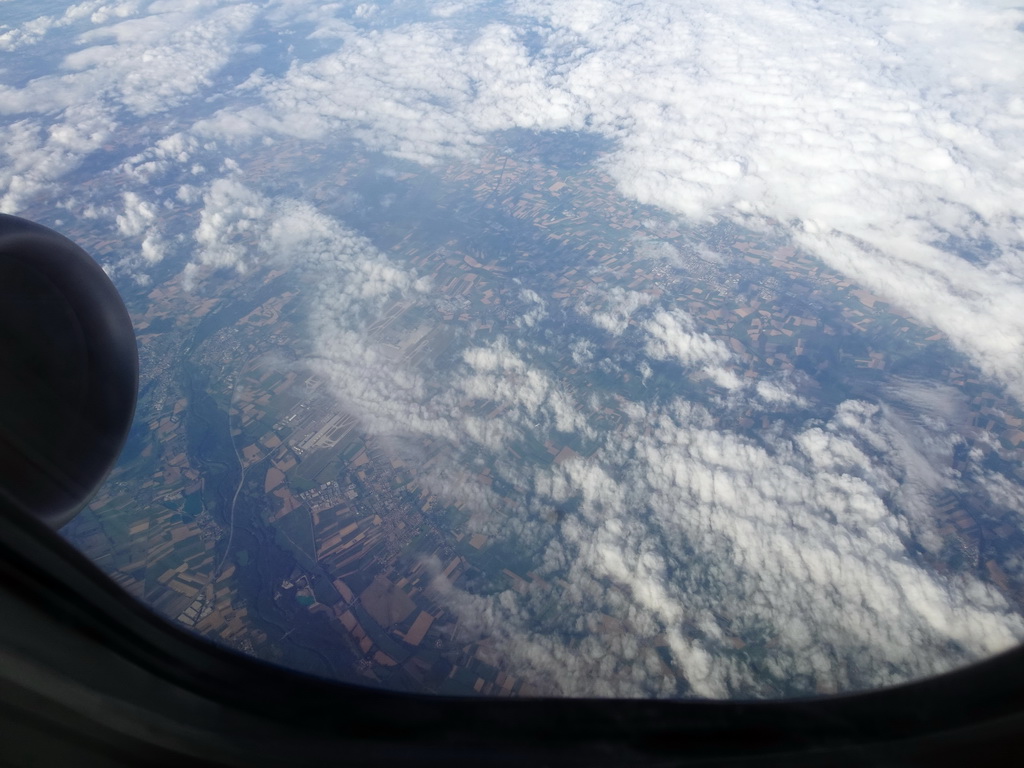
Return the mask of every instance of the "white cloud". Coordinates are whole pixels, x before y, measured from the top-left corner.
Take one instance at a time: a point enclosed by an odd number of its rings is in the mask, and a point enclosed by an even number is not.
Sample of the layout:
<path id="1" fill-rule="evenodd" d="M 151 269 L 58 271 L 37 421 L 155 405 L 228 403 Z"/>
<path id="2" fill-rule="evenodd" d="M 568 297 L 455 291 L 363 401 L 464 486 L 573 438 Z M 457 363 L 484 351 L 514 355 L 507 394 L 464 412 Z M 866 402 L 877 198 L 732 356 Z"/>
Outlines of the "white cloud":
<path id="1" fill-rule="evenodd" d="M 582 118 L 571 97 L 546 83 L 547 68 L 531 59 L 514 31 L 503 25 L 488 26 L 466 45 L 454 32 L 433 25 L 415 24 L 364 34 L 349 29 L 339 50 L 312 62 L 293 67 L 285 77 L 264 87 L 265 105 L 237 110 L 226 110 L 196 127 L 205 134 L 227 137 L 249 137 L 275 131 L 305 138 L 321 138 L 336 130 L 346 129 L 371 147 L 424 164 L 433 164 L 444 158 L 467 155 L 491 131 L 514 127 L 548 130 L 569 126 L 582 127 Z"/>
<path id="2" fill-rule="evenodd" d="M 987 656 L 1024 638 L 1024 622 L 996 591 L 971 577 L 941 577 L 916 563 L 904 548 L 908 525 L 898 508 L 887 507 L 886 497 L 896 492 L 924 497 L 931 490 L 907 481 L 921 471 L 895 439 L 903 425 L 891 423 L 882 408 L 856 402 L 844 403 L 830 422 L 774 443 L 770 449 L 715 427 L 710 413 L 678 401 L 668 413 L 648 413 L 646 421 L 610 438 L 597 458 L 536 472 L 536 491 L 564 509 L 567 498 L 577 497 L 580 511 L 561 518 L 542 576 L 568 584 L 557 598 L 564 620 L 542 632 L 535 627 L 533 597 L 507 592 L 492 602 L 457 593 L 448 597 L 471 627 L 558 692 L 582 695 L 673 694 L 673 676 L 647 668 L 655 645 L 664 641 L 693 694 L 716 697 L 796 690 L 835 690 L 882 685 L 947 669 L 965 657 Z M 577 619 L 611 615 L 634 641 L 629 650 L 614 633 L 595 631 L 576 648 L 566 641 Z M 753 644 L 743 654 L 733 647 L 735 637 Z M 887 445 L 869 444 L 880 433 Z"/>
<path id="3" fill-rule="evenodd" d="M 482 29 L 468 25 L 470 4 L 434 3 L 427 21 L 388 27 L 392 15 L 375 4 L 318 7 L 206 3 L 86 4 L 0 33 L 0 49 L 31 46 L 63 26 L 105 25 L 80 33 L 60 72 L 0 88 L 1 205 L 14 211 L 65 177 L 88 156 L 128 135 L 138 144 L 118 169 L 128 185 L 106 217 L 139 251 L 120 265 L 134 269 L 168 253 L 160 205 L 179 205 L 196 215 L 187 279 L 199 291 L 207 270 L 286 266 L 307 278 L 311 361 L 366 430 L 406 452 L 423 436 L 442 444 L 442 455 L 418 478 L 426 488 L 473 508 L 484 531 L 521 545 L 551 586 L 484 597 L 446 588 L 443 598 L 462 616 L 462 628 L 561 693 L 673 695 L 680 676 L 694 693 L 715 696 L 856 688 L 921 676 L 1000 650 L 1024 638 L 1024 622 L 995 590 L 971 576 L 939 576 L 908 551 L 907 540 L 938 549 L 931 503 L 940 492 L 980 489 L 997 505 L 1016 508 L 1021 496 L 1012 479 L 974 463 L 960 477 L 950 469 L 961 404 L 949 389 L 895 378 L 876 404 L 848 400 L 815 422 L 798 420 L 807 403 L 785 377 L 746 383 L 729 348 L 667 299 L 623 289 L 589 293 L 576 308 L 585 319 L 631 350 L 622 369 L 592 341 L 552 325 L 543 291 L 524 285 L 518 337 L 467 342 L 451 371 L 398 363 L 369 330 L 374 314 L 394 300 L 429 308 L 425 280 L 310 204 L 271 195 L 209 141 L 356 138 L 372 149 L 427 165 L 472 156 L 496 131 L 590 130 L 613 148 L 599 160 L 623 194 L 690 222 L 724 218 L 782 233 L 832 267 L 944 332 L 982 368 L 1024 397 L 1024 261 L 1021 256 L 1024 191 L 1021 11 L 993 1 L 964 6 L 914 0 L 846 3 L 841 11 L 803 0 L 770 3 L 591 2 L 513 3 L 511 16 L 496 7 Z M 315 26 L 307 51 L 331 51 L 311 60 L 293 59 L 282 73 L 255 71 L 212 117 L 196 105 L 240 47 L 240 39 L 261 17 L 284 35 L 296 21 Z M 658 362 L 681 366 L 721 413 L 659 395 L 649 404 L 630 401 L 612 389 L 574 394 L 537 352 L 545 329 L 557 337 L 547 348 L 580 366 L 633 375 L 654 389 Z M 518 446 L 568 436 L 595 446 L 593 455 L 549 466 L 523 465 L 511 453 Z M 468 478 L 469 456 L 492 461 L 494 474 L 516 490 L 516 505 Z M 755 438 L 721 425 L 763 411 L 788 413 Z M 652 240 L 636 244 L 645 259 L 678 266 L 684 258 L 672 245 Z M 615 427 L 597 431 L 587 419 L 607 406 L 618 420 Z M 180 186 L 159 196 L 148 188 L 166 178 Z M 496 402 L 499 415 L 482 418 L 472 406 Z M 698 257 L 719 264 L 723 256 L 698 246 Z M 954 253 L 962 242 L 975 262 Z"/>
<path id="4" fill-rule="evenodd" d="M 792 386 L 788 386 L 785 382 L 772 381 L 761 379 L 755 386 L 757 396 L 767 404 L 772 406 L 783 405 L 795 405 L 799 407 L 806 407 L 808 402 L 794 392 Z"/>
<path id="5" fill-rule="evenodd" d="M 65 108 L 61 121 L 55 121 L 45 128 L 40 121 L 25 119 L 0 126 L 0 150 L 5 160 L 0 166 L 0 206 L 4 211 L 17 212 L 33 197 L 78 166 L 83 156 L 99 149 L 109 140 L 116 126 L 105 113 L 93 104 Z"/>
<path id="6" fill-rule="evenodd" d="M 124 18 L 137 12 L 138 2 L 107 3 L 102 0 L 72 4 L 60 17 L 43 15 L 29 20 L 19 26 L 0 25 L 0 51 L 13 51 L 40 43 L 52 30 L 68 27 L 88 17 L 94 23 L 103 23 L 111 17 Z"/>
<path id="7" fill-rule="evenodd" d="M 257 255 L 256 238 L 262 234 L 267 224 L 270 203 L 261 195 L 234 178 L 222 178 L 213 182 L 204 194 L 204 202 L 199 225 L 194 234 L 199 249 L 194 260 L 198 265 L 216 268 L 231 267 L 240 272 L 248 271 L 251 259 Z"/>
<path id="8" fill-rule="evenodd" d="M 161 212 L 155 204 L 144 200 L 133 192 L 125 192 L 122 197 L 123 205 L 122 212 L 115 215 L 115 221 L 118 231 L 126 243 L 130 240 L 137 240 L 139 244 L 137 253 L 133 248 L 123 248 L 119 250 L 126 255 L 107 267 L 112 273 L 129 272 L 137 282 L 144 283 L 148 282 L 148 267 L 162 260 L 167 255 L 168 245 L 162 230 L 162 219 Z"/>
<path id="9" fill-rule="evenodd" d="M 722 342 L 712 338 L 708 334 L 696 331 L 693 320 L 688 314 L 681 310 L 658 310 L 651 319 L 643 324 L 643 328 L 647 335 L 645 351 L 651 358 L 659 360 L 673 360 L 688 368 L 699 366 L 706 367 L 712 370 L 721 370 L 721 366 L 731 361 L 732 355 Z"/>
<path id="10" fill-rule="evenodd" d="M 797 243 L 867 287 L 943 331 L 981 367 L 1022 397 L 1024 321 L 1016 310 L 1024 296 L 1020 212 L 1024 207 L 1024 164 L 1016 159 L 1024 134 L 1024 105 L 1014 85 L 1024 77 L 1024 61 L 1017 54 L 1022 11 L 997 3 L 953 7 L 920 0 L 849 4 L 841 14 L 817 3 L 791 2 L 684 6 L 656 1 L 637 5 L 591 2 L 517 3 L 514 24 L 493 23 L 473 34 L 435 21 L 364 33 L 350 28 L 339 51 L 293 69 L 265 87 L 264 106 L 225 111 L 201 127 L 209 134 L 233 136 L 279 131 L 309 138 L 345 128 L 372 147 L 425 164 L 468 153 L 491 131 L 517 127 L 543 130 L 588 128 L 617 142 L 604 164 L 626 195 L 693 219 L 721 216 L 787 227 Z M 995 244 L 995 256 L 988 265 L 974 265 L 939 246 L 952 238 L 973 248 L 982 240 Z M 527 50 L 518 31 L 540 23 L 541 46 Z"/>
<path id="11" fill-rule="evenodd" d="M 755 215 L 782 222 L 797 221 L 797 242 L 832 265 L 944 331 L 990 373 L 998 375 L 1019 395 L 1024 325 L 1012 308 L 1021 301 L 1021 269 L 1008 269 L 1022 239 L 1019 221 L 1024 165 L 1013 159 L 1024 135 L 1024 115 L 1012 106 L 1024 63 L 1016 54 L 1022 12 L 997 5 L 941 7 L 931 3 L 854 4 L 841 15 L 822 7 L 797 2 L 703 7 L 700 12 L 653 3 L 640 10 L 612 4 L 523 4 L 591 51 L 565 78 L 565 87 L 587 104 L 594 128 L 620 140 L 607 165 L 626 194 L 691 217 Z M 988 237 L 1006 254 L 988 269 L 971 265 L 932 246 L 949 232 L 968 242 Z"/>
<path id="12" fill-rule="evenodd" d="M 103 104 L 109 107 L 126 107 L 137 115 L 146 115 L 167 110 L 182 103 L 183 99 L 210 83 L 210 76 L 224 65 L 232 52 L 232 43 L 254 18 L 254 6 L 236 5 L 201 15 L 185 10 L 153 14 L 90 30 L 78 38 L 83 43 L 104 42 L 66 54 L 63 66 L 69 73 L 62 75 L 44 75 L 29 81 L 23 88 L 1 87 L 0 113 L 12 114 L 45 112 L 64 109 L 77 104 Z"/>
<path id="13" fill-rule="evenodd" d="M 679 400 L 662 407 L 617 401 L 627 420 L 619 430 L 597 433 L 545 369 L 533 361 L 529 338 L 465 348 L 463 368 L 434 373 L 436 394 L 428 398 L 424 371 L 395 364 L 374 342 L 366 324 L 384 301 L 413 292 L 418 280 L 332 220 L 298 201 L 270 201 L 230 177 L 209 186 L 196 238 L 206 247 L 196 258 L 205 266 L 255 265 L 282 258 L 317 277 L 309 311 L 316 369 L 326 375 L 344 406 L 360 416 L 366 430 L 409 451 L 425 435 L 447 444 L 438 461 L 419 478 L 423 487 L 475 510 L 481 530 L 535 551 L 538 574 L 559 588 L 553 596 L 537 585 L 523 595 L 509 590 L 489 599 L 445 587 L 437 596 L 459 614 L 465 639 L 484 639 L 513 668 L 558 693 L 578 695 L 673 695 L 683 691 L 713 697 L 841 690 L 882 685 L 934 673 L 1005 648 L 1024 638 L 1024 622 L 995 590 L 969 575 L 942 577 L 915 560 L 905 541 L 936 546 L 930 504 L 937 494 L 960 487 L 954 473 L 941 471 L 955 442 L 946 424 L 956 412 L 945 393 L 909 380 L 890 393 L 902 410 L 850 400 L 827 421 L 794 429 L 780 422 L 760 441 L 720 428 L 713 413 Z M 643 325 L 653 359 L 673 359 L 714 376 L 730 353 L 679 311 L 656 310 Z M 551 429 L 599 440 L 595 456 L 550 467 L 520 465 L 508 451 L 532 431 Z M 494 474 L 519 489 L 517 509 L 466 475 L 467 457 L 481 451 L 493 459 Z M 766 383 L 750 393 L 778 405 L 798 402 L 782 383 Z M 480 400 L 506 407 L 500 416 L 486 420 L 471 411 Z M 559 616 L 538 627 L 537 617 L 546 601 L 558 600 Z M 588 344 L 581 338 L 566 351 L 586 361 Z M 656 647 L 668 648 L 672 667 L 665 667 Z M 900 415 L 915 403 L 921 418 Z M 741 397 L 729 407 L 744 408 L 750 402 Z"/>
<path id="14" fill-rule="evenodd" d="M 617 286 L 610 290 L 590 296 L 599 300 L 601 308 L 588 308 L 584 306 L 579 307 L 580 311 L 589 318 L 591 323 L 615 336 L 621 335 L 626 329 L 637 310 L 650 304 L 654 297 L 649 294 L 625 289 Z"/>
<path id="15" fill-rule="evenodd" d="M 238 36 L 254 21 L 256 6 L 236 5 L 221 8 L 149 5 L 147 15 L 89 29 L 76 39 L 87 46 L 68 52 L 63 61 L 64 74 L 46 73 L 18 87 L 0 83 L 0 115 L 19 115 L 19 119 L 0 127 L 0 138 L 10 159 L 0 174 L 0 203 L 5 210 L 18 211 L 34 196 L 53 187 L 88 156 L 110 141 L 126 110 L 137 118 L 173 110 L 212 82 L 211 78 L 231 58 Z M 85 23 L 86 15 L 94 25 L 134 15 L 136 4 L 105 5 L 84 3 L 69 9 L 61 19 L 28 23 L 24 29 L 45 28 Z"/>
<path id="16" fill-rule="evenodd" d="M 121 167 L 124 172 L 130 175 L 141 184 L 147 184 L 153 177 L 166 172 L 176 166 L 184 167 L 188 165 L 193 155 L 200 149 L 198 141 L 193 137 L 181 132 L 177 132 L 157 140 L 150 148 L 125 160 Z"/>

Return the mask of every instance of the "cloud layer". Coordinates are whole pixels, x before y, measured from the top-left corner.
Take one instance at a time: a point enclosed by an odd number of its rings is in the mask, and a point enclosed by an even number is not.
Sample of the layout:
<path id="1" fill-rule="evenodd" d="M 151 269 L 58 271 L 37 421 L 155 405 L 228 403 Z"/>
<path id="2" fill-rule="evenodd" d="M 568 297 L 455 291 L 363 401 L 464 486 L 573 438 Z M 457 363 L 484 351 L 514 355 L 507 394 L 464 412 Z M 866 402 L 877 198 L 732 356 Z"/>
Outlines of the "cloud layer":
<path id="1" fill-rule="evenodd" d="M 921 558 L 940 546 L 931 507 L 941 492 L 984 491 L 996 506 L 1017 508 L 1022 498 L 1018 484 L 974 455 L 960 475 L 947 469 L 959 444 L 956 395 L 937 385 L 894 379 L 873 403 L 850 398 L 822 416 L 786 376 L 744 381 L 734 351 L 668 298 L 621 288 L 595 289 L 572 308 L 581 327 L 570 330 L 551 316 L 542 285 L 521 285 L 517 330 L 478 341 L 456 333 L 457 361 L 449 371 L 397 363 L 369 331 L 377 312 L 395 300 L 430 307 L 429 281 L 306 198 L 245 165 L 250 149 L 287 138 L 321 148 L 355 140 L 366 150 L 430 168 L 474 159 L 504 130 L 600 135 L 610 148 L 596 160 L 626 199 L 658 207 L 683 222 L 731 221 L 781 237 L 938 331 L 1018 400 L 1024 395 L 1024 230 L 1024 112 L 1020 9 L 1004 2 L 749 2 L 443 2 L 417 11 L 384 4 L 86 3 L 0 29 L 0 52 L 7 53 L 0 88 L 0 207 L 11 212 L 54 204 L 131 245 L 110 258 L 109 269 L 141 279 L 175 257 L 195 291 L 211 269 L 232 269 L 242 278 L 267 266 L 291 268 L 308 283 L 310 360 L 366 430 L 402 451 L 426 437 L 443 448 L 418 479 L 426 488 L 473 511 L 475 526 L 515 547 L 537 564 L 530 587 L 484 595 L 436 581 L 437 596 L 459 613 L 462 637 L 489 644 L 514 667 L 566 694 L 738 696 L 838 690 L 879 685 L 936 672 L 1010 646 L 1024 638 L 1024 622 L 996 589 L 972 575 L 937 575 Z M 553 359 L 592 375 L 638 376 L 645 394 L 628 397 L 608 384 L 575 393 L 558 377 Z M 520 448 L 555 437 L 589 451 L 549 466 L 516 461 Z M 485 465 L 513 492 L 502 495 L 467 478 L 466 466 Z M 660 388 L 655 370 L 699 394 L 688 402 Z M 23 72 L 13 56 L 51 56 L 47 71 Z M 758 435 L 732 427 L 748 411 L 766 417 Z M 652 248 L 649 257 L 677 267 L 678 253 Z M 597 345 L 606 335 L 630 350 L 612 355 Z M 483 417 L 475 407 L 490 400 L 503 408 L 499 417 Z M 74 187 L 100 173 L 112 190 Z M 594 427 L 593 415 L 614 416 L 614 427 Z"/>
<path id="2" fill-rule="evenodd" d="M 610 390 L 592 394 L 602 402 L 582 402 L 569 395 L 535 354 L 546 331 L 558 331 L 549 320 L 535 318 L 516 338 L 465 346 L 460 365 L 447 372 L 397 364 L 368 330 L 376 314 L 394 298 L 430 305 L 428 283 L 376 251 L 370 243 L 301 201 L 267 199 L 232 176 L 213 181 L 203 198 L 193 272 L 227 265 L 247 271 L 283 262 L 308 274 L 312 355 L 307 363 L 326 376 L 343 404 L 372 433 L 408 452 L 425 437 L 444 447 L 417 481 L 449 502 L 474 510 L 477 529 L 514 544 L 536 561 L 532 588 L 483 597 L 436 580 L 436 596 L 461 615 L 461 638 L 485 642 L 519 673 L 544 682 L 546 692 L 575 695 L 692 695 L 718 697 L 824 692 L 880 686 L 945 670 L 1009 647 L 1024 636 L 1024 621 L 997 590 L 970 575 L 940 576 L 924 566 L 906 547 L 910 540 L 937 547 L 931 501 L 944 491 L 963 488 L 964 478 L 943 469 L 959 439 L 949 431 L 950 394 L 911 381 L 890 395 L 894 404 L 913 403 L 926 417 L 911 424 L 892 407 L 848 400 L 826 421 L 779 421 L 754 438 L 720 426 L 723 415 L 681 399 L 650 403 L 625 401 Z M 645 338 L 648 360 L 671 363 L 713 386 L 722 386 L 708 368 L 726 369 L 733 355 L 681 311 L 659 309 L 619 291 L 610 291 L 593 315 L 596 328 Z M 566 434 L 596 442 L 594 455 L 552 465 L 525 464 L 514 458 L 524 440 Z M 785 381 L 766 381 L 719 407 L 737 410 L 770 399 L 774 410 L 801 407 Z M 468 480 L 466 470 L 480 455 L 515 492 L 501 495 Z M 618 429 L 594 430 L 586 414 L 612 403 L 624 416 Z M 645 307 L 650 315 L 629 332 L 619 320 Z M 494 402 L 504 409 L 499 418 L 484 418 L 473 405 Z M 570 335 L 559 346 L 571 357 L 586 339 Z M 596 366 L 602 361 L 584 355 L 577 364 Z M 554 600 L 559 608 L 555 620 L 545 608 Z"/>
<path id="3" fill-rule="evenodd" d="M 1021 394 L 1024 323 L 1015 309 L 1024 297 L 1021 260 L 1024 166 L 1015 158 L 1024 136 L 1024 104 L 1015 86 L 1024 74 L 1018 51 L 1022 13 L 999 2 L 941 9 L 933 3 L 847 4 L 840 10 L 810 2 L 711 4 L 521 3 L 505 23 L 495 21 L 476 31 L 427 21 L 368 33 L 336 22 L 330 32 L 342 41 L 336 52 L 293 67 L 284 77 L 263 84 L 264 103 L 241 110 L 225 110 L 200 128 L 215 136 L 262 136 L 269 131 L 314 138 L 348 130 L 374 148 L 427 164 L 471 152 L 492 131 L 511 128 L 587 130 L 605 135 L 618 145 L 604 161 L 623 194 L 693 219 L 722 216 L 783 231 L 831 266 L 940 329 L 987 371 Z M 529 45 L 524 29 L 540 37 Z"/>

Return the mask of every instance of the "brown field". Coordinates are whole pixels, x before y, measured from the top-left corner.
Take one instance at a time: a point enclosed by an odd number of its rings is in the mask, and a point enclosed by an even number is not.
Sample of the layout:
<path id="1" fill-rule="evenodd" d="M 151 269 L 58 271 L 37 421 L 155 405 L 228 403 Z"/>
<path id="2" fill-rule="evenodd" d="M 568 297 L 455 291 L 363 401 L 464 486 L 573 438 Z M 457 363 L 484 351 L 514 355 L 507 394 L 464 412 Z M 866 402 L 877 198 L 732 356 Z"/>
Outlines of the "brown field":
<path id="1" fill-rule="evenodd" d="M 881 299 L 865 290 L 859 289 L 851 291 L 851 294 L 855 296 L 862 304 L 872 309 L 879 300 Z"/>
<path id="2" fill-rule="evenodd" d="M 406 642 L 414 646 L 418 646 L 423 639 L 435 619 L 427 611 L 421 611 L 409 631 L 404 638 Z"/>
<path id="3" fill-rule="evenodd" d="M 301 505 L 300 501 L 291 495 L 290 491 L 286 487 L 282 487 L 274 491 L 273 495 L 281 499 L 283 503 L 280 510 L 272 516 L 271 520 L 275 521 L 286 515 Z"/>
<path id="4" fill-rule="evenodd" d="M 275 466 L 283 472 L 287 472 L 292 469 L 298 464 L 294 456 L 289 455 L 285 458 L 274 462 Z"/>
<path id="5" fill-rule="evenodd" d="M 564 446 L 553 459 L 555 464 L 561 464 L 579 455 L 569 446 Z"/>
<path id="6" fill-rule="evenodd" d="M 416 607 L 411 599 L 384 576 L 378 575 L 372 584 L 364 590 L 360 597 L 363 605 L 372 618 L 383 628 L 387 628 L 394 624 L 404 621 Z"/>
<path id="7" fill-rule="evenodd" d="M 444 577 L 449 577 L 451 574 L 458 566 L 461 562 L 461 556 L 455 556 L 452 561 L 448 564 L 443 573 Z"/>
<path id="8" fill-rule="evenodd" d="M 285 479 L 284 473 L 276 467 L 271 466 L 267 471 L 264 485 L 265 491 L 268 493 L 278 487 Z"/>
<path id="9" fill-rule="evenodd" d="M 342 579 L 338 578 L 333 581 L 335 587 L 346 601 L 346 602 L 351 603 L 355 600 L 355 596 L 352 591 Z"/>
<path id="10" fill-rule="evenodd" d="M 513 587 L 517 592 L 526 593 L 529 587 L 528 582 L 521 577 L 519 575 L 508 569 L 503 569 L 502 573 L 512 580 Z"/>

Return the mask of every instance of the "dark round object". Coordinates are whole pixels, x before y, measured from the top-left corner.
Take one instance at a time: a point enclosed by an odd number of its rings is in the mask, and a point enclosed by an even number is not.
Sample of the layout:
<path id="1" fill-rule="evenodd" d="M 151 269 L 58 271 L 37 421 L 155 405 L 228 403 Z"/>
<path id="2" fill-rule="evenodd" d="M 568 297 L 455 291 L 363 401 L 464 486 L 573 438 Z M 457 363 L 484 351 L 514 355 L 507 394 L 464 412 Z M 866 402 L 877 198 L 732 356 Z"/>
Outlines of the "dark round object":
<path id="1" fill-rule="evenodd" d="M 138 355 L 131 319 L 116 289 L 99 265 L 73 242 L 50 229 L 17 217 L 0 214 L 0 481 L 0 496 L 56 529 L 72 518 L 90 499 L 113 466 L 131 428 L 138 386 Z"/>

